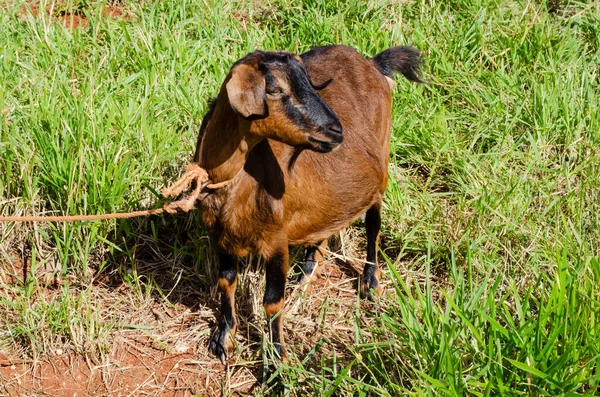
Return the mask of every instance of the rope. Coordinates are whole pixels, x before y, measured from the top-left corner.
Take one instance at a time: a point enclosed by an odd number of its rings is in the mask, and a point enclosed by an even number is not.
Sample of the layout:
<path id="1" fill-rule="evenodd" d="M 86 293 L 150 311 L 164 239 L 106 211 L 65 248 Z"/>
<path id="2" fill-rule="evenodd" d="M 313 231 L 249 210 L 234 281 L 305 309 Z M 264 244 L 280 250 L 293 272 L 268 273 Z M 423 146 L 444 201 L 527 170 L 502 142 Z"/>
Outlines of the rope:
<path id="1" fill-rule="evenodd" d="M 55 216 L 0 216 L 0 222 L 68 222 L 119 219 L 123 219 L 167 213 L 174 214 L 180 210 L 188 212 L 195 207 L 196 201 L 204 199 L 209 193 L 202 194 L 204 189 L 215 190 L 224 187 L 231 182 L 234 178 L 218 183 L 213 183 L 209 178 L 207 171 L 202 168 L 196 163 L 191 163 L 186 166 L 186 172 L 173 184 L 162 191 L 163 197 L 175 197 L 183 192 L 188 190 L 192 182 L 196 180 L 196 187 L 192 193 L 179 200 L 167 203 L 162 208 L 120 213 L 89 215 Z"/>
<path id="2" fill-rule="evenodd" d="M 162 214 L 165 210 L 163 207 L 158 209 L 137 211 L 125 213 L 90 215 L 55 216 L 0 216 L 0 222 L 64 222 L 85 221 L 98 220 L 121 219 L 131 218 L 135 217 Z"/>

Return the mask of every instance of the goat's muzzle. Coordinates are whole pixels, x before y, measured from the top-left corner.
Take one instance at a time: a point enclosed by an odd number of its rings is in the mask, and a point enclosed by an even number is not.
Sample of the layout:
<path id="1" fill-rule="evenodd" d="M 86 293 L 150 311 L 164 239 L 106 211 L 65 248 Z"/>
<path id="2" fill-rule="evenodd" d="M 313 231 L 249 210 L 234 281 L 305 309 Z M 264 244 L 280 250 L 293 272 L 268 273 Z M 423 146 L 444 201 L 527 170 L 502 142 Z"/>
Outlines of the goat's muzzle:
<path id="1" fill-rule="evenodd" d="M 340 145 L 343 141 L 343 128 L 339 122 L 333 122 L 326 125 L 320 129 L 320 134 L 312 135 L 308 138 L 311 144 L 311 149 L 317 152 L 323 153 L 327 153 L 332 151 Z"/>

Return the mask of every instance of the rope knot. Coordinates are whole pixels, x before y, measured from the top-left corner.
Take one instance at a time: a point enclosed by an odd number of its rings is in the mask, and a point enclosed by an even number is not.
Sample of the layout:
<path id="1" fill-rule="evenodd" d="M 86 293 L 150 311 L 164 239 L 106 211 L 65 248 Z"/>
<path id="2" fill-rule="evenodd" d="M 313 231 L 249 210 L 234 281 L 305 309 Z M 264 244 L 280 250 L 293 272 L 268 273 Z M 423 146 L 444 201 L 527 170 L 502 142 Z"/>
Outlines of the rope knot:
<path id="1" fill-rule="evenodd" d="M 179 200 L 170 203 L 166 203 L 163 207 L 165 211 L 172 214 L 176 213 L 178 209 L 188 212 L 195 207 L 196 202 L 200 197 L 202 191 L 210 182 L 207 171 L 199 166 L 197 163 L 191 163 L 186 166 L 186 172 L 175 182 L 170 186 L 162 190 L 162 195 L 165 197 L 175 197 L 189 189 L 192 182 L 196 180 L 196 187 L 192 193 Z"/>

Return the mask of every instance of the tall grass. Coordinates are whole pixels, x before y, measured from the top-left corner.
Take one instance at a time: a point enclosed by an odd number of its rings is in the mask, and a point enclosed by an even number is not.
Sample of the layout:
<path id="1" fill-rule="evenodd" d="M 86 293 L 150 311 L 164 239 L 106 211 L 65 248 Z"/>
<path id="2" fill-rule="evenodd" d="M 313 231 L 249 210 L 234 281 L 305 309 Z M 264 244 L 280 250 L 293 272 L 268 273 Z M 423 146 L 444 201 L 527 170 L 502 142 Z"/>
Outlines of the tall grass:
<path id="1" fill-rule="evenodd" d="M 0 7 L 0 213 L 101 213 L 151 207 L 160 200 L 155 191 L 174 178 L 190 156 L 208 99 L 215 94 L 231 64 L 252 49 L 286 49 L 300 53 L 320 44 L 344 43 L 369 56 L 393 45 L 412 44 L 423 50 L 426 85 L 416 86 L 400 79 L 394 96 L 391 176 L 385 201 L 383 242 L 384 274 L 394 288 L 369 309 L 377 323 L 365 330 L 360 317 L 370 315 L 359 305 L 354 319 L 355 341 L 349 358 L 326 357 L 316 345 L 309 355 L 279 368 L 276 373 L 288 394 L 343 395 L 569 395 L 598 393 L 600 350 L 600 268 L 598 264 L 600 193 L 599 145 L 600 141 L 600 6 L 595 2 L 477 1 L 338 1 L 330 0 L 233 2 L 212 0 L 175 2 L 123 2 L 126 18 L 102 18 L 102 3 L 65 2 L 66 7 L 81 7 L 89 20 L 87 27 L 71 30 L 43 15 L 34 18 L 21 2 L 4 2 Z M 68 341 L 82 354 L 102 347 L 118 318 L 98 320 L 99 297 L 90 293 L 99 272 L 121 255 L 133 269 L 119 269 L 130 284 L 152 282 L 132 279 L 137 256 L 136 223 L 125 221 L 56 225 L 0 225 L 0 260 L 9 263 L 15 251 L 31 256 L 30 275 L 43 268 L 67 282 L 49 299 L 39 296 L 50 284 L 34 276 L 17 285 L 3 284 L 0 334 L 7 344 L 17 341 L 32 355 L 42 354 L 55 341 Z M 206 246 L 200 241 L 191 256 L 204 259 Z M 166 221 L 151 220 L 154 232 Z M 197 273 L 207 273 L 201 260 Z"/>

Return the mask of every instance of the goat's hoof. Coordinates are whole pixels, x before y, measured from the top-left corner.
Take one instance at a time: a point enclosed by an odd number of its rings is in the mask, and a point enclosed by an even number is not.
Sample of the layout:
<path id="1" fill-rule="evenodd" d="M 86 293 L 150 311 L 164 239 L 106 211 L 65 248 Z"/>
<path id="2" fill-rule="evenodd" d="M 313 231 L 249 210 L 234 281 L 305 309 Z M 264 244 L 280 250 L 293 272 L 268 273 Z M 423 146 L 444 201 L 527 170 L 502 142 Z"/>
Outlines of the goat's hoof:
<path id="1" fill-rule="evenodd" d="M 234 332 L 230 329 L 224 329 L 222 330 L 219 326 L 215 331 L 209 342 L 209 352 L 219 358 L 224 365 L 227 363 L 227 359 L 228 355 L 234 348 L 233 337 Z"/>
<path id="2" fill-rule="evenodd" d="M 288 356 L 287 351 L 284 345 L 280 343 L 275 343 L 273 344 L 275 355 L 275 359 L 279 361 L 280 362 L 284 362 L 284 363 L 288 361 Z"/>
<path id="3" fill-rule="evenodd" d="M 380 296 L 383 290 L 377 279 L 375 275 L 371 275 L 366 277 L 361 280 L 360 291 L 360 296 L 369 300 L 373 300 L 373 291 L 376 295 Z"/>
<path id="4" fill-rule="evenodd" d="M 310 276 L 305 274 L 301 272 L 292 276 L 291 276 L 289 281 L 294 284 L 297 284 L 302 285 L 308 283 L 310 280 Z"/>

